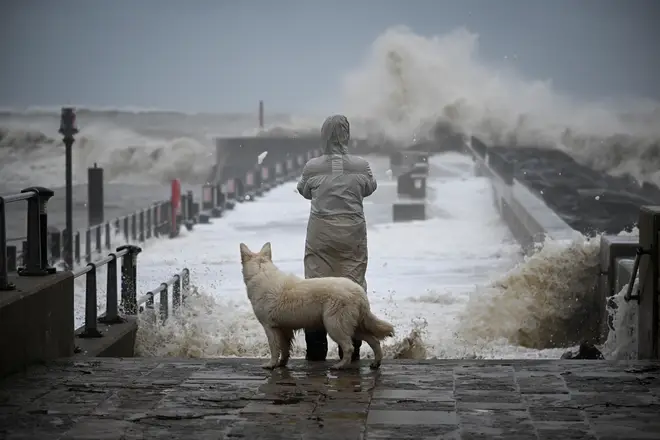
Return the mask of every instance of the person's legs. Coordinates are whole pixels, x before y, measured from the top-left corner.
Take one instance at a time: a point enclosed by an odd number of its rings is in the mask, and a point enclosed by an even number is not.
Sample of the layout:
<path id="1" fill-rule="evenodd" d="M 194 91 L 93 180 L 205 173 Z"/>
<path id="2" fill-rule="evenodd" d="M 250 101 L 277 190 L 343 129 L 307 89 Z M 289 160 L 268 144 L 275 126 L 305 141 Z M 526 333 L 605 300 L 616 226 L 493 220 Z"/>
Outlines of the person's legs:
<path id="1" fill-rule="evenodd" d="M 327 334 L 323 327 L 314 329 L 305 329 L 306 355 L 306 360 L 311 361 L 325 361 L 327 356 L 328 347 Z M 307 245 L 305 251 L 304 264 L 305 278 L 307 279 L 327 276 L 331 273 L 331 269 L 326 261 L 322 258 Z"/>
<path id="2" fill-rule="evenodd" d="M 326 359 L 328 347 L 327 336 L 325 329 L 319 329 L 311 330 L 305 329 L 306 355 L 306 360 L 311 361 L 325 361 Z"/>
<path id="3" fill-rule="evenodd" d="M 360 351 L 359 353 L 362 344 L 362 340 L 353 339 L 353 346 L 354 350 L 352 355 L 351 357 L 351 361 L 358 361 L 360 358 Z M 341 360 L 343 357 L 343 352 L 341 348 L 342 347 L 338 347 L 338 351 L 339 357 Z"/>

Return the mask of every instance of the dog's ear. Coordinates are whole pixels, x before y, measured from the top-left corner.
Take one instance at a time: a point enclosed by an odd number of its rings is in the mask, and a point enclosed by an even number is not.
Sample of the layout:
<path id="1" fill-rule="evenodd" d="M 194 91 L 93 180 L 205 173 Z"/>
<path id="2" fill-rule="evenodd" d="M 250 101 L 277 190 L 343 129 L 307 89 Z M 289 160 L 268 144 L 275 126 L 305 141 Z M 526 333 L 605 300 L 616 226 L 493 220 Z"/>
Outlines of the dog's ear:
<path id="1" fill-rule="evenodd" d="M 260 251 L 260 254 L 267 257 L 268 259 L 272 261 L 272 255 L 271 244 L 272 243 L 268 242 L 264 244 Z"/>
<path id="2" fill-rule="evenodd" d="M 241 260 L 243 263 L 247 261 L 250 257 L 252 253 L 248 247 L 243 243 L 240 243 L 239 247 L 240 249 Z"/>

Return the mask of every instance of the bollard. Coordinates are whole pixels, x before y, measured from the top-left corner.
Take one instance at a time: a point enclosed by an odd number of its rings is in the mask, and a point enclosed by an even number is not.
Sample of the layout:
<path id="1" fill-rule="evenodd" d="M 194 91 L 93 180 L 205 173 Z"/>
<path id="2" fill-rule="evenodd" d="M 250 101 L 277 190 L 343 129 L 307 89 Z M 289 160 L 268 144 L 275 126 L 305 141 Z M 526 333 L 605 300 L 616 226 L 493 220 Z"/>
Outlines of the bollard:
<path id="1" fill-rule="evenodd" d="M 95 226 L 103 223 L 104 219 L 104 192 L 103 169 L 98 167 L 96 163 L 94 163 L 94 168 L 88 168 L 88 220 L 89 226 Z"/>
<path id="2" fill-rule="evenodd" d="M 260 185 L 263 192 L 267 192 L 271 189 L 271 185 L 270 178 L 271 178 L 270 167 L 266 165 L 262 165 L 261 172 L 261 185 Z"/>
<path id="3" fill-rule="evenodd" d="M 137 315 L 137 288 L 136 284 L 137 276 L 137 256 L 142 250 L 141 248 L 133 245 L 125 245 L 117 248 L 116 251 L 120 252 L 126 249 L 127 251 L 122 260 L 121 271 L 121 307 L 124 313 L 131 315 Z"/>
<path id="4" fill-rule="evenodd" d="M 255 175 L 254 171 L 247 171 L 245 178 L 245 184 L 243 198 L 244 201 L 254 201 L 255 197 L 254 188 L 256 183 L 255 180 Z"/>
<path id="5" fill-rule="evenodd" d="M 56 269 L 48 266 L 48 256 L 47 252 L 48 246 L 48 229 L 47 208 L 48 200 L 54 195 L 53 191 L 43 187 L 30 187 L 21 191 L 21 193 L 32 192 L 37 195 L 28 199 L 27 232 L 27 238 L 28 244 L 27 255 L 24 259 L 24 267 L 18 270 L 18 274 L 22 276 L 42 276 L 55 273 Z"/>
<path id="6" fill-rule="evenodd" d="M 89 270 L 86 274 L 85 305 L 85 317 L 84 330 L 77 336 L 81 338 L 98 338 L 104 336 L 99 331 L 97 327 L 97 304 L 96 265 L 93 263 L 88 263 Z"/>
<path id="7" fill-rule="evenodd" d="M 255 197 L 262 197 L 265 191 L 263 177 L 262 179 L 264 166 L 262 165 L 256 165 L 253 173 L 254 175 L 254 188 L 253 192 Z"/>
<path id="8" fill-rule="evenodd" d="M 181 222 L 182 210 L 183 212 L 184 197 L 181 193 L 180 181 L 177 178 L 171 181 L 171 188 L 170 209 L 168 215 L 167 213 L 170 227 L 170 238 L 176 237 L 179 233 Z"/>
<path id="9" fill-rule="evenodd" d="M 281 162 L 277 162 L 275 165 L 275 182 L 277 185 L 281 185 L 284 181 L 284 166 Z"/>
<path id="10" fill-rule="evenodd" d="M 393 222 L 405 222 L 419 220 L 426 220 L 425 204 L 423 201 L 418 203 L 394 203 L 392 206 L 392 216 Z"/>
<path id="11" fill-rule="evenodd" d="M 236 199 L 236 182 L 234 178 L 230 178 L 225 184 L 224 183 L 222 192 L 225 198 L 225 209 L 231 210 L 235 207 Z"/>
<path id="12" fill-rule="evenodd" d="M 426 175 L 424 174 L 410 172 L 406 172 L 398 176 L 397 181 L 397 194 L 400 196 L 406 196 L 415 199 L 424 199 L 426 196 Z"/>
<path id="13" fill-rule="evenodd" d="M 216 196 L 214 209 L 213 207 L 212 212 L 212 217 L 221 217 L 224 209 L 226 205 L 226 200 L 225 195 L 222 191 L 222 185 L 216 185 L 215 196 Z"/>
<path id="14" fill-rule="evenodd" d="M 202 208 L 201 206 L 202 211 L 211 211 L 215 206 L 216 195 L 215 194 L 216 186 L 208 183 L 203 185 L 202 190 Z"/>
<path id="15" fill-rule="evenodd" d="M 187 193 L 186 201 L 187 203 L 188 220 L 192 221 L 194 224 L 196 221 L 195 219 L 196 211 L 193 192 L 190 189 Z"/>
<path id="16" fill-rule="evenodd" d="M 124 320 L 119 316 L 118 312 L 117 269 L 118 271 L 117 262 L 117 257 L 115 253 L 110 253 L 109 256 L 111 258 L 107 265 L 106 306 L 106 313 L 104 317 L 99 318 L 99 322 L 106 324 L 114 324 L 124 322 Z"/>

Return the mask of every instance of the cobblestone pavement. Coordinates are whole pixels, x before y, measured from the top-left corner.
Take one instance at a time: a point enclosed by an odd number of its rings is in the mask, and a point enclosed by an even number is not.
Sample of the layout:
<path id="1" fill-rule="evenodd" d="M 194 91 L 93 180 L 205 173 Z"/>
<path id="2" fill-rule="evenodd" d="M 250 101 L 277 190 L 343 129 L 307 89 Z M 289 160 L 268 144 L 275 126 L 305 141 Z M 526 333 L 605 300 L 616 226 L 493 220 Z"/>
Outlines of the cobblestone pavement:
<path id="1" fill-rule="evenodd" d="M 272 372 L 260 369 L 260 360 L 230 359 L 209 360 L 107 359 L 55 362 L 0 381 L 0 439 L 22 440 L 209 439 L 466 439 L 489 438 L 522 439 L 658 439 L 660 431 L 660 362 L 554 361 L 385 361 L 380 372 L 371 372 L 365 363 L 351 370 L 330 372 L 327 364 L 311 364 L 294 360 L 289 368 Z"/>

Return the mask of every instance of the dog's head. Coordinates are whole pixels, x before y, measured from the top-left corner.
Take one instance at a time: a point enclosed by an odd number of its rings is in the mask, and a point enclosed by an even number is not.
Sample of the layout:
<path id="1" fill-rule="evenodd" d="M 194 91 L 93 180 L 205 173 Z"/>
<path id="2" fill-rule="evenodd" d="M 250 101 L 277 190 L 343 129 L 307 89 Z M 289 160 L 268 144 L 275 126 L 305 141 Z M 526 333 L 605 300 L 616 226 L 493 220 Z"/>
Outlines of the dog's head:
<path id="1" fill-rule="evenodd" d="M 252 252 L 244 243 L 240 243 L 240 251 L 243 275 L 246 281 L 259 273 L 264 265 L 268 263 L 272 263 L 272 254 L 270 242 L 266 242 L 258 253 Z"/>

